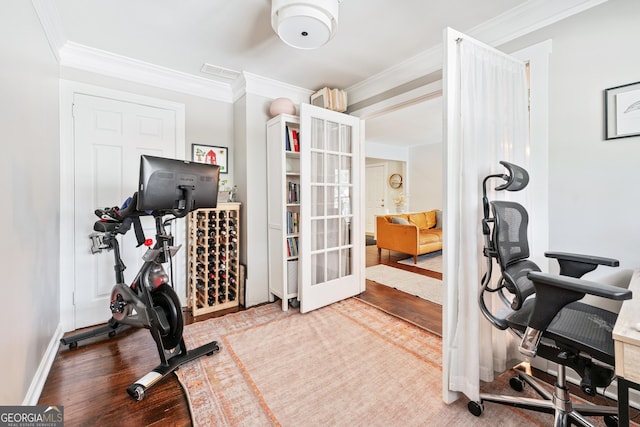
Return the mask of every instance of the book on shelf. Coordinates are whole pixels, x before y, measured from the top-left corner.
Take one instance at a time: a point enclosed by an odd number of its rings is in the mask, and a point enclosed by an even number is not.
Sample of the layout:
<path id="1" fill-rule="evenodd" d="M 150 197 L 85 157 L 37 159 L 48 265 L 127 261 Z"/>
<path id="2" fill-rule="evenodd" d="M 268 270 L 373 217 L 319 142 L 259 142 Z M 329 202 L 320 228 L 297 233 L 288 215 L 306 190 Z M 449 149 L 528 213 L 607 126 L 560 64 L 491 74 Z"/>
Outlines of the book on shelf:
<path id="1" fill-rule="evenodd" d="M 289 181 L 288 184 L 288 189 L 287 202 L 290 204 L 299 203 L 299 184 L 294 182 Z"/>
<path id="2" fill-rule="evenodd" d="M 299 130 L 288 126 L 286 128 L 286 147 L 285 147 L 287 151 L 298 152 L 300 151 L 299 138 Z"/>
<path id="3" fill-rule="evenodd" d="M 286 131 L 285 132 L 285 150 L 287 151 L 291 151 L 291 145 L 290 130 L 289 126 L 285 126 Z"/>
<path id="4" fill-rule="evenodd" d="M 292 132 L 293 134 L 293 144 L 292 142 L 293 147 L 293 151 L 298 152 L 300 152 L 299 137 L 299 131 L 295 129 L 294 128 Z"/>
<path id="5" fill-rule="evenodd" d="M 311 95 L 310 102 L 313 105 L 339 112 L 344 112 L 347 108 L 347 95 L 344 90 L 336 89 L 332 89 L 325 87 Z"/>
<path id="6" fill-rule="evenodd" d="M 286 239 L 287 243 L 287 255 L 290 257 L 297 257 L 298 255 L 298 238 L 296 237 L 289 237 Z"/>
<path id="7" fill-rule="evenodd" d="M 289 234 L 298 233 L 299 231 L 299 214 L 298 212 L 294 212 L 288 211 L 287 214 L 287 233 Z"/>

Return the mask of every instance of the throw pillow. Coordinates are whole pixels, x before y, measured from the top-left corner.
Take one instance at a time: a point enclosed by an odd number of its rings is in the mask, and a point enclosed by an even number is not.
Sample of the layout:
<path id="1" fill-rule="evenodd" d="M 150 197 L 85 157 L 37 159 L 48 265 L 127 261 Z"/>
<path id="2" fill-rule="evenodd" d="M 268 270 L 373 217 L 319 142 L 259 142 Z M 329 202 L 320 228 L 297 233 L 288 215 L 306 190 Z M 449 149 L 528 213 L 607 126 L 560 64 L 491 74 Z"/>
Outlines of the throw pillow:
<path id="1" fill-rule="evenodd" d="M 406 219 L 402 217 L 393 216 L 392 218 L 391 216 L 391 223 L 396 224 L 409 225 L 409 221 Z"/>
<path id="2" fill-rule="evenodd" d="M 435 227 L 437 223 L 436 210 L 435 210 L 430 211 L 425 213 L 426 224 L 428 229 L 433 228 Z"/>
<path id="3" fill-rule="evenodd" d="M 408 216 L 409 222 L 415 225 L 420 229 L 426 229 L 430 228 L 424 212 L 420 212 L 418 213 L 408 214 Z"/>

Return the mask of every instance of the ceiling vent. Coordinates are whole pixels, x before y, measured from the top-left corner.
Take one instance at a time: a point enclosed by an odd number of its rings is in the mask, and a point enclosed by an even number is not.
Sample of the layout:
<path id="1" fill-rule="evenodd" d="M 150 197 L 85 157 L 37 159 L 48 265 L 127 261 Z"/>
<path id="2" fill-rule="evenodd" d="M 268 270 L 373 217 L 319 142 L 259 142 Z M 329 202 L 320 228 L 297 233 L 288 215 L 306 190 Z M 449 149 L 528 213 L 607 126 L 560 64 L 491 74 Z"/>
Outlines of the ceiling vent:
<path id="1" fill-rule="evenodd" d="M 204 63 L 200 71 L 202 72 L 224 80 L 232 81 L 239 77 L 241 73 L 238 71 L 206 63 Z"/>

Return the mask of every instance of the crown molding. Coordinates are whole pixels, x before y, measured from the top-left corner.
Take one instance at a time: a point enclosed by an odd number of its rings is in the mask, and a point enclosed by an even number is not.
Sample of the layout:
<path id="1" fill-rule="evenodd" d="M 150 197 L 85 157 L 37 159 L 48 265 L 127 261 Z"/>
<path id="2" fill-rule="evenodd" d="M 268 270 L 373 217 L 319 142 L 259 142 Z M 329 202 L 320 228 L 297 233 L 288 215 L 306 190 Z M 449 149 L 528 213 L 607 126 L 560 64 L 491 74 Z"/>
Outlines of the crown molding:
<path id="1" fill-rule="evenodd" d="M 441 44 L 439 44 L 414 56 L 360 82 L 346 89 L 350 105 L 352 105 L 416 79 L 438 70 L 442 68 L 443 49 Z"/>
<path id="2" fill-rule="evenodd" d="M 601 4 L 609 0 L 530 0 L 465 32 L 470 36 L 492 46 L 497 46 Z M 366 79 L 346 89 L 350 104 L 354 104 L 418 78 L 442 68 L 443 54 L 442 43 L 435 46 L 396 65 Z"/>
<path id="3" fill-rule="evenodd" d="M 233 101 L 235 101 L 245 94 L 249 93 L 273 99 L 281 97 L 285 97 L 290 99 L 295 103 L 308 102 L 310 97 L 314 91 L 293 85 L 265 77 L 247 72 L 243 72 L 241 77 L 232 83 L 233 93 Z"/>
<path id="4" fill-rule="evenodd" d="M 105 51 L 89 47 L 68 41 L 60 51 L 61 66 L 83 70 L 138 83 L 209 99 L 227 102 L 232 102 L 231 84 L 219 82 L 137 60 Z"/>
<path id="5" fill-rule="evenodd" d="M 498 46 L 579 13 L 606 2 L 607 0 L 564 0 L 560 1 L 538 0 L 530 0 L 521 5 L 477 26 L 466 32 L 470 36 L 493 46 Z"/>
<path id="6" fill-rule="evenodd" d="M 55 5 L 55 2 L 48 0 L 32 0 L 32 4 L 40 21 L 42 27 L 51 49 L 58 63 L 60 63 L 60 51 L 66 42 L 67 40 L 64 34 L 62 21 Z"/>

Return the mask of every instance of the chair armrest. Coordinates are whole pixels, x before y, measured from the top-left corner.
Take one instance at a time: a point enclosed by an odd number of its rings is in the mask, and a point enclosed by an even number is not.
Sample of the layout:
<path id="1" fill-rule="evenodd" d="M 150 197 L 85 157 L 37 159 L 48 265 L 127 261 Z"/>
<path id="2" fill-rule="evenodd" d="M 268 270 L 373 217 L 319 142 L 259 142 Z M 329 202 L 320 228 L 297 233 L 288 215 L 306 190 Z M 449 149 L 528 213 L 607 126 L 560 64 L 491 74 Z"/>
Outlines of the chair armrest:
<path id="1" fill-rule="evenodd" d="M 526 276 L 534 283 L 536 291 L 535 304 L 529 319 L 528 326 L 524 333 L 520 347 L 520 351 L 526 355 L 532 357 L 536 354 L 538 344 L 542 335 L 557 314 L 567 305 L 581 299 L 587 294 L 615 300 L 629 300 L 632 296 L 632 292 L 627 289 L 571 277 L 532 271 Z"/>
<path id="2" fill-rule="evenodd" d="M 560 267 L 560 275 L 579 278 L 588 272 L 593 271 L 598 265 L 602 265 L 612 267 L 619 267 L 619 261 L 615 259 L 596 256 L 559 252 L 545 252 L 545 257 L 557 259 Z"/>
<path id="3" fill-rule="evenodd" d="M 377 232 L 377 247 L 388 249 L 413 255 L 416 255 L 418 250 L 419 230 L 417 226 L 413 224 L 395 224 L 387 222 L 378 227 Z"/>
<path id="4" fill-rule="evenodd" d="M 582 298 L 586 294 L 597 296 L 619 301 L 624 300 L 631 299 L 632 293 L 630 290 L 612 285 L 603 284 L 576 278 L 540 272 L 531 271 L 528 274 L 529 279 L 533 281 L 536 288 L 536 298 L 541 297 L 538 288 L 542 285 L 547 285 L 559 290 L 560 294 L 564 291 L 569 292 L 575 292 L 582 295 L 578 299 Z"/>

